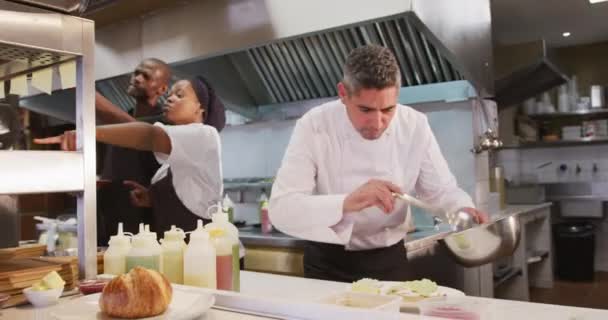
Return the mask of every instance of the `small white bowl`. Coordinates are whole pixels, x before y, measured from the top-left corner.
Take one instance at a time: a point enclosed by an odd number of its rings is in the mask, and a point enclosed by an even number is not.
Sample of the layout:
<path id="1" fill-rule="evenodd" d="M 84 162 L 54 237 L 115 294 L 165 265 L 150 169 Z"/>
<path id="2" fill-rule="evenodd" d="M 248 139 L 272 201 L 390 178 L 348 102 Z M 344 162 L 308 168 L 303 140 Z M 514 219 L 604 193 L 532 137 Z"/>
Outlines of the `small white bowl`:
<path id="1" fill-rule="evenodd" d="M 63 291 L 63 288 L 51 289 L 40 291 L 35 291 L 30 287 L 23 289 L 23 292 L 29 302 L 36 307 L 44 307 L 55 304 L 59 299 Z"/>

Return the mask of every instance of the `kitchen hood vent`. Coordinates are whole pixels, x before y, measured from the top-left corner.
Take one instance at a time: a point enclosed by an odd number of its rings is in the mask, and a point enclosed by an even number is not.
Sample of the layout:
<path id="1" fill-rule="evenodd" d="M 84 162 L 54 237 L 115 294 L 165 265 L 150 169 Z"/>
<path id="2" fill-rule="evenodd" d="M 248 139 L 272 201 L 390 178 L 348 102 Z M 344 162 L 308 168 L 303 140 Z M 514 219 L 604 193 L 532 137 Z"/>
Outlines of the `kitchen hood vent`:
<path id="1" fill-rule="evenodd" d="M 203 27 L 200 35 L 195 35 L 180 25 L 169 28 L 174 32 L 183 32 L 185 39 L 213 39 L 215 44 L 208 49 L 197 43 L 181 47 L 178 55 L 162 44 L 167 41 L 162 25 L 177 16 L 184 17 L 184 26 L 199 23 L 191 20 L 200 18 L 182 9 L 171 9 L 144 20 L 142 25 L 157 26 L 150 29 L 144 47 L 149 47 L 146 51 L 159 58 L 171 62 L 177 79 L 203 74 L 212 84 L 228 109 L 251 120 L 260 119 L 269 110 L 280 108 L 285 104 L 300 105 L 337 96 L 336 85 L 342 78 L 342 67 L 350 50 L 369 43 L 388 47 L 393 51 L 400 64 L 403 87 L 411 87 L 467 80 L 480 96 L 494 96 L 492 68 L 490 10 L 488 0 L 471 0 L 458 4 L 450 0 L 425 1 L 421 0 L 394 0 L 384 9 L 373 10 L 370 14 L 357 13 L 355 7 L 321 17 L 315 22 L 297 15 L 291 20 L 269 16 L 262 22 L 245 18 L 239 26 L 252 25 L 251 29 L 235 32 L 238 28 L 226 13 L 236 9 L 228 3 L 195 2 L 192 6 L 218 19 L 214 24 L 224 26 L 227 39 L 217 39 L 217 30 Z M 129 111 L 135 103 L 126 93 L 130 70 L 126 69 L 122 75 L 110 72 L 107 78 L 96 82 L 97 89 L 116 104 Z M 55 97 L 40 95 L 23 98 L 22 105 L 43 112 L 59 114 L 58 110 L 72 93 L 62 96 L 54 92 Z M 283 8 L 284 1 L 268 1 L 245 0 L 239 8 L 263 13 L 281 9 L 288 14 L 296 14 Z M 317 1 L 299 3 L 303 12 L 315 12 Z M 243 32 L 252 35 L 235 44 L 232 39 L 239 39 Z M 61 111 L 62 119 L 74 118 L 69 113 Z M 116 58 L 120 59 L 121 49 L 117 48 Z M 140 26 L 139 20 L 133 20 L 134 25 Z M 113 43 L 105 43 L 111 49 Z"/>
<path id="2" fill-rule="evenodd" d="M 376 44 L 388 47 L 394 52 L 401 68 L 402 82 L 403 86 L 411 86 L 464 79 L 461 75 L 438 49 L 429 41 L 412 20 L 415 16 L 407 14 L 388 20 L 368 23 L 351 27 L 274 43 L 250 49 L 245 52 L 247 60 L 255 69 L 269 95 L 269 101 L 259 101 L 259 104 L 278 103 L 337 96 L 336 85 L 342 78 L 342 67 L 349 52 L 356 47 L 368 44 Z"/>
<path id="3" fill-rule="evenodd" d="M 518 104 L 529 98 L 531 98 L 552 88 L 567 82 L 568 78 L 556 65 L 548 53 L 544 40 L 530 43 L 499 47 L 495 48 L 495 72 L 496 76 L 495 87 L 495 98 L 499 107 L 506 107 Z"/>
<path id="4" fill-rule="evenodd" d="M 377 44 L 391 48 L 399 62 L 402 78 L 402 87 L 461 80 L 464 78 L 453 65 L 425 35 L 418 27 L 414 15 L 406 14 L 383 21 L 377 21 L 277 42 L 218 57 L 203 60 L 181 65 L 175 67 L 175 78 L 181 78 L 204 74 L 217 88 L 220 95 L 233 95 L 244 90 L 248 91 L 251 102 L 249 107 L 331 97 L 337 96 L 336 85 L 342 78 L 342 67 L 349 52 L 356 47 L 368 44 Z M 134 108 L 134 101 L 126 92 L 129 82 L 129 74 L 97 82 L 96 89 L 114 103 L 126 110 Z M 241 108 L 237 110 L 235 103 L 227 103 L 228 107 L 237 113 L 249 116 Z M 236 79 L 244 82 L 242 89 L 234 88 Z"/>
<path id="5" fill-rule="evenodd" d="M 61 13 L 79 15 L 88 14 L 105 7 L 112 3 L 116 2 L 116 0 L 8 0 L 6 1 L 22 4 L 29 6 Z"/>

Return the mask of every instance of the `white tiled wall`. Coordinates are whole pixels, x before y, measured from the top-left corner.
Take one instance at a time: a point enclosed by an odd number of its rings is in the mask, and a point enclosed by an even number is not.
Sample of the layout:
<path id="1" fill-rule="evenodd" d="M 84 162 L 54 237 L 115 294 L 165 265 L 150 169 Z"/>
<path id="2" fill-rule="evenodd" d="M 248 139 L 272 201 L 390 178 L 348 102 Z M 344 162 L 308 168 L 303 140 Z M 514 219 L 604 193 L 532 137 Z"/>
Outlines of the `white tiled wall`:
<path id="1" fill-rule="evenodd" d="M 274 176 L 280 165 L 282 158 L 295 124 L 295 120 L 290 121 L 282 121 L 258 123 L 257 124 L 226 127 L 221 133 L 223 174 L 225 179 L 260 177 L 269 177 Z"/>
<path id="2" fill-rule="evenodd" d="M 589 145 L 587 146 L 574 146 L 558 148 L 528 149 L 511 149 L 501 150 L 498 154 L 497 160 L 498 164 L 504 167 L 506 180 L 515 181 L 548 183 L 583 182 L 608 182 L 608 145 Z M 563 164 L 567 165 L 567 170 L 563 172 L 558 169 Z M 593 164 L 597 164 L 598 172 L 592 172 Z M 576 166 L 578 165 L 582 168 L 580 173 L 576 173 Z M 542 168 L 538 167 L 551 161 L 552 163 Z"/>

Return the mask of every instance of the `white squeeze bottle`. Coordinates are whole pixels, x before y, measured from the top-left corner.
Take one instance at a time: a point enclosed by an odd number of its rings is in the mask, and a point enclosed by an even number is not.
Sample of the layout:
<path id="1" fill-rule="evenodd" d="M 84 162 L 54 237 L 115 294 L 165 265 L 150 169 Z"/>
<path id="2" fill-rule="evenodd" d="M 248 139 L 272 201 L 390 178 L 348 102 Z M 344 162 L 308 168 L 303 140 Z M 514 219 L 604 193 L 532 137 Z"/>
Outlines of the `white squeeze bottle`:
<path id="1" fill-rule="evenodd" d="M 123 223 L 118 223 L 118 231 L 116 235 L 110 237 L 109 246 L 104 255 L 104 274 L 120 275 L 126 273 L 126 257 L 131 248 L 131 238 L 123 233 Z"/>
<path id="2" fill-rule="evenodd" d="M 162 249 L 160 244 L 158 240 L 157 233 L 155 232 L 151 232 L 150 230 L 150 226 L 146 223 L 143 234 L 148 237 L 149 237 L 154 248 L 156 250 L 159 252 L 159 267 L 158 271 L 162 273 L 163 271 L 163 266 L 161 257 Z M 140 233 L 142 232 L 141 225 L 140 223 Z"/>
<path id="3" fill-rule="evenodd" d="M 156 241 L 144 231 L 143 224 L 140 224 L 140 232 L 132 237 L 131 248 L 126 258 L 126 272 L 130 271 L 133 267 L 140 266 L 146 268 L 155 270 L 160 272 L 160 257 L 161 251 L 160 247 Z"/>
<path id="4" fill-rule="evenodd" d="M 203 227 L 202 219 L 197 221 L 197 228 L 190 233 L 190 240 L 188 245 L 184 254 L 184 284 L 187 285 L 215 289 L 217 288 L 216 271 L 216 254 L 215 249 L 210 240 L 209 234 Z"/>
<path id="5" fill-rule="evenodd" d="M 231 264 L 232 284 L 232 288 L 227 290 L 240 291 L 240 251 L 239 253 L 240 246 L 238 230 L 233 224 L 228 221 L 229 218 L 227 213 L 223 212 L 219 212 L 212 215 L 212 222 L 206 225 L 204 229 L 208 230 L 213 239 L 216 234 L 214 230 L 219 229 L 223 230 L 229 238 L 231 246 Z M 218 262 L 217 264 L 219 269 L 220 262 Z M 221 254 L 215 252 L 218 256 Z M 221 289 L 218 283 L 218 289 Z M 217 252 L 217 245 L 216 250 Z"/>
<path id="6" fill-rule="evenodd" d="M 162 272 L 167 277 L 170 282 L 178 284 L 183 284 L 184 256 L 184 251 L 186 247 L 184 231 L 172 225 L 170 230 L 164 232 L 164 238 L 160 240 L 162 249 L 161 258 Z"/>
<path id="7" fill-rule="evenodd" d="M 225 194 L 225 196 L 222 202 L 223 211 L 227 213 L 228 215 L 228 222 L 233 223 L 234 221 L 234 204 L 227 194 Z"/>

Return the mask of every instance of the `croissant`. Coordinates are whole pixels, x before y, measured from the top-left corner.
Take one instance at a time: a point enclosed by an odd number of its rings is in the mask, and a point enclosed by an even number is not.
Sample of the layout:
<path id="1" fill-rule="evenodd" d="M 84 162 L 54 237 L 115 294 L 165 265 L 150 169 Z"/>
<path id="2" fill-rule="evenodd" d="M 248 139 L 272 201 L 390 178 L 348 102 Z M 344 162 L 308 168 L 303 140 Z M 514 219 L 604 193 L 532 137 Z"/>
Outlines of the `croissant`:
<path id="1" fill-rule="evenodd" d="M 158 272 L 140 267 L 134 267 L 128 274 L 119 276 L 115 278 L 106 285 L 100 298 L 99 304 L 102 312 L 112 317 L 125 318 L 139 318 L 155 316 L 161 314 L 167 310 L 172 298 L 172 288 L 166 277 Z"/>

